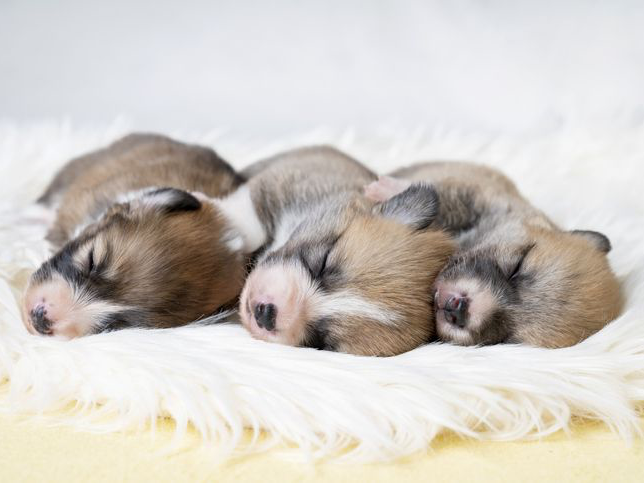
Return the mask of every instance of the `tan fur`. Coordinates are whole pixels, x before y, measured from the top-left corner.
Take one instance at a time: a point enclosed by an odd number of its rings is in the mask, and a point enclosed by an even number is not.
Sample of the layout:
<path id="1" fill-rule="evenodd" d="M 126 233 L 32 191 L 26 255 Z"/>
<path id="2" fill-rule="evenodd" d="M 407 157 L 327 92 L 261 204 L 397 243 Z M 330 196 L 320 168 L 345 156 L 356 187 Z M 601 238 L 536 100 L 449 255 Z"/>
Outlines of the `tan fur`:
<path id="1" fill-rule="evenodd" d="M 513 217 L 519 217 L 534 225 L 555 228 L 554 224 L 541 211 L 534 207 L 522 196 L 513 182 L 498 170 L 479 164 L 453 161 L 455 162 L 437 162 L 423 163 L 400 169 L 392 173 L 392 176 L 410 181 L 427 182 L 439 187 L 442 202 L 440 218 L 443 224 L 451 229 L 460 228 L 472 222 L 472 215 L 481 212 L 495 211 L 498 216 L 511 212 Z"/>
<path id="2" fill-rule="evenodd" d="M 425 343 L 434 336 L 434 325 L 427 322 L 433 319 L 433 310 L 429 291 L 438 273 L 454 250 L 454 243 L 445 233 L 432 230 L 419 232 L 389 220 L 372 217 L 356 219 L 348 228 L 339 243 L 337 255 L 342 261 L 346 276 L 343 286 L 352 288 L 354 292 L 366 300 L 374 301 L 391 313 L 396 315 L 398 322 L 391 324 L 374 323 L 368 319 L 356 317 L 334 325 L 330 329 L 334 338 L 341 341 L 338 350 L 355 354 L 389 356 L 405 352 Z"/>
<path id="3" fill-rule="evenodd" d="M 197 191 L 211 197 L 220 197 L 230 192 L 240 184 L 241 180 L 212 150 L 199 146 L 184 144 L 162 136 L 146 134 L 131 134 L 100 151 L 72 160 L 54 180 L 42 198 L 57 204 L 57 218 L 47 238 L 58 248 L 73 236 L 75 229 L 90 216 L 96 215 L 114 202 L 117 196 L 150 186 L 173 187 L 189 191 Z"/>
<path id="4" fill-rule="evenodd" d="M 523 197 L 512 182 L 500 172 L 485 166 L 463 162 L 429 162 L 400 169 L 391 174 L 395 179 L 385 179 L 370 186 L 366 192 L 374 199 L 383 200 L 405 189 L 412 182 L 430 183 L 439 193 L 442 208 L 436 223 L 457 237 L 460 249 L 436 280 L 437 294 L 441 288 L 469 296 L 467 286 L 480 286 L 479 296 L 496 298 L 496 304 L 473 316 L 490 316 L 485 329 L 507 334 L 502 341 L 523 343 L 544 347 L 563 347 L 575 344 L 597 331 L 619 315 L 623 303 L 618 282 L 609 265 L 605 253 L 592 241 L 581 234 L 562 230 Z M 477 333 L 477 321 L 469 333 L 449 325 L 444 316 L 437 317 L 439 335 L 445 340 L 463 344 L 491 343 L 484 333 Z M 503 274 L 509 275 L 526 248 L 532 246 L 520 267 L 524 278 L 512 289 L 512 283 L 502 280 L 496 285 L 491 281 Z M 489 261 L 489 274 L 477 273 L 475 266 L 481 267 L 481 261 Z M 518 299 L 508 299 L 503 293 L 505 287 L 516 291 Z M 504 313 L 495 323 L 496 314 Z M 497 324 L 508 324 L 504 328 Z M 396 180 L 406 180 L 406 184 Z"/>
<path id="5" fill-rule="evenodd" d="M 254 201 L 271 239 L 248 278 L 240 299 L 241 321 L 254 337 L 283 344 L 300 345 L 364 355 L 390 356 L 413 349 L 429 341 L 433 336 L 431 289 L 435 277 L 454 250 L 454 245 L 442 230 L 427 228 L 427 224 L 414 224 L 415 216 L 435 216 L 435 206 L 420 199 L 420 206 L 405 208 L 404 203 L 383 210 L 362 196 L 362 187 L 376 176 L 360 163 L 334 148 L 321 146 L 299 149 L 278 155 L 250 167 L 245 173 L 253 176 L 249 181 Z M 254 313 L 256 308 L 269 306 L 275 315 L 269 328 Z"/>
<path id="6" fill-rule="evenodd" d="M 549 274 L 543 282 L 542 297 L 535 296 L 525 300 L 526 308 L 539 314 L 540 323 L 519 325 L 516 331 L 515 341 L 537 346 L 554 348 L 571 346 L 595 333 L 620 314 L 623 302 L 619 284 L 613 274 L 605 256 L 593 247 L 587 241 L 569 233 L 539 228 L 530 228 L 528 231 L 537 244 L 524 263 L 527 270 Z M 566 300 L 563 309 L 557 309 L 557 305 L 550 303 L 548 295 L 557 294 Z"/>
<path id="7" fill-rule="evenodd" d="M 40 201 L 58 206 L 57 219 L 48 237 L 61 249 L 35 273 L 25 294 L 25 316 L 27 325 L 36 324 L 30 314 L 39 307 L 45 307 L 51 327 L 41 333 L 71 337 L 102 330 L 133 326 L 148 327 L 170 327 L 185 324 L 209 315 L 221 308 L 233 304 L 242 288 L 247 260 L 246 255 L 232 248 L 230 226 L 220 211 L 200 193 L 213 197 L 225 195 L 240 184 L 241 178 L 210 149 L 187 145 L 156 135 L 130 135 L 107 148 L 71 161 L 54 180 Z M 119 201 L 121 197 L 132 191 L 169 187 L 179 189 L 193 205 L 188 208 L 174 209 L 163 206 L 166 194 L 147 198 L 140 193 L 131 199 Z M 49 281 L 53 278 L 66 282 L 66 293 L 60 295 L 60 283 L 49 290 Z M 198 191 L 196 198 L 185 191 Z M 59 300 L 66 300 L 63 308 Z"/>
<path id="8" fill-rule="evenodd" d="M 87 243 L 99 248 L 95 251 L 96 265 L 107 260 L 106 278 L 116 284 L 111 296 L 125 305 L 137 307 L 155 306 L 159 313 L 156 319 L 155 327 L 171 327 L 202 318 L 214 312 L 222 306 L 233 302 L 241 290 L 245 273 L 245 258 L 240 254 L 231 253 L 221 241 L 221 234 L 225 227 L 224 222 L 210 205 L 204 205 L 200 210 L 175 216 L 167 216 L 159 213 L 130 211 L 126 206 L 121 205 L 113 209 L 111 216 L 90 227 L 84 235 L 87 239 Z M 175 299 L 178 289 L 182 294 L 182 300 Z"/>

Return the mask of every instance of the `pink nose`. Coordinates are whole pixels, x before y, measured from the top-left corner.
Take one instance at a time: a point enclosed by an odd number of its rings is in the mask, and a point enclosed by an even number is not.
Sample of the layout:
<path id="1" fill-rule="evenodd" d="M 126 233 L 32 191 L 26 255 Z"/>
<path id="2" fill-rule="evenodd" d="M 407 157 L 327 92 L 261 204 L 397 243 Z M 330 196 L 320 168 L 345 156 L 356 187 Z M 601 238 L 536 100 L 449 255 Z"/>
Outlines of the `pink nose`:
<path id="1" fill-rule="evenodd" d="M 443 309 L 451 312 L 455 312 L 462 311 L 467 308 L 468 303 L 468 299 L 465 297 L 455 295 L 451 295 L 444 304 Z"/>
<path id="2" fill-rule="evenodd" d="M 446 290 L 442 289 L 437 290 L 435 294 L 435 303 L 436 309 L 442 309 L 451 308 L 457 303 L 458 299 L 465 297 L 466 295 L 457 290 Z"/>
<path id="3" fill-rule="evenodd" d="M 52 321 L 48 317 L 47 308 L 45 303 L 39 303 L 30 310 L 29 315 L 30 320 L 32 325 L 35 330 L 41 334 L 46 335 L 51 335 L 52 333 L 51 324 L 52 326 Z"/>
<path id="4" fill-rule="evenodd" d="M 467 325 L 468 319 L 468 309 L 470 302 L 469 298 L 460 293 L 456 293 L 447 291 L 438 291 L 436 294 L 436 309 L 444 311 L 445 319 L 458 327 L 463 328 Z"/>

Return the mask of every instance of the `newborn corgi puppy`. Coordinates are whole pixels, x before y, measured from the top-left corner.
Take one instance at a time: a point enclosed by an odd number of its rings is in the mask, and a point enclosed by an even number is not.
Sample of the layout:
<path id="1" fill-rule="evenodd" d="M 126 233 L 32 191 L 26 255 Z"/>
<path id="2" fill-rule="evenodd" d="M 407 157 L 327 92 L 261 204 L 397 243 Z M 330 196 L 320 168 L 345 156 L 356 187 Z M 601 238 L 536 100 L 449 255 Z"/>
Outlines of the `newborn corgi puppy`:
<path id="1" fill-rule="evenodd" d="M 454 244 L 442 230 L 428 228 L 438 211 L 436 194 L 431 187 L 421 186 L 375 205 L 362 196 L 362 186 L 375 179 L 374 174 L 356 161 L 333 148 L 319 147 L 290 151 L 252 166 L 244 173 L 252 176 L 247 185 L 267 241 L 246 281 L 240 300 L 240 313 L 243 324 L 254 337 L 268 341 L 364 355 L 390 356 L 410 350 L 430 340 L 433 335 L 431 288 L 437 274 L 454 250 Z"/>
<path id="2" fill-rule="evenodd" d="M 459 162 L 432 162 L 401 169 L 366 187 L 366 195 L 372 199 L 383 201 L 429 182 L 438 191 L 441 209 L 435 223 L 456 237 L 459 248 L 436 279 L 434 290 L 437 333 L 441 340 L 464 345 L 508 343 L 524 343 L 535 346 L 554 348 L 574 345 L 602 328 L 620 313 L 622 302 L 619 285 L 609 265 L 606 255 L 611 248 L 608 238 L 601 233 L 583 230 L 563 231 L 522 197 L 513 183 L 500 172 L 484 166 Z"/>
<path id="3" fill-rule="evenodd" d="M 33 274 L 24 298 L 23 318 L 29 332 L 68 338 L 126 327 L 172 327 L 199 319 L 235 302 L 243 284 L 248 251 L 257 247 L 245 247 L 243 239 L 234 226 L 206 197 L 225 195 L 238 186 L 243 179 L 210 149 L 183 144 L 161 136 L 136 134 L 125 137 L 106 148 L 71 161 L 57 175 L 39 201 L 57 210 L 57 217 L 47 236 L 58 251 Z"/>

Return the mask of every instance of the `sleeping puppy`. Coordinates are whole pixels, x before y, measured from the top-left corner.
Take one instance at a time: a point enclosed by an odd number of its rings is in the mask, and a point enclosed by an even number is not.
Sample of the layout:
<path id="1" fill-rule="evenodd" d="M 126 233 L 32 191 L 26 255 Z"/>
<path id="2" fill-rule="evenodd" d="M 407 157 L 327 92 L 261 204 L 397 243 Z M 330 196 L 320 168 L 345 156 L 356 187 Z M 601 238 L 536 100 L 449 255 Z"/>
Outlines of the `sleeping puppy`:
<path id="1" fill-rule="evenodd" d="M 126 137 L 103 149 L 71 161 L 59 172 L 38 202 L 56 210 L 56 219 L 47 236 L 58 251 L 33 274 L 24 298 L 23 318 L 29 332 L 68 338 L 126 327 L 170 327 L 188 323 L 235 303 L 243 284 L 247 254 L 258 247 L 244 245 L 244 240 L 224 215 L 217 210 L 207 198 L 225 195 L 241 184 L 242 178 L 210 149 L 183 144 L 158 135 L 136 134 Z"/>
<path id="2" fill-rule="evenodd" d="M 376 180 L 374 174 L 358 162 L 337 150 L 329 147 L 312 147 L 287 152 L 251 166 L 244 174 L 250 176 L 245 196 L 251 200 L 254 208 L 247 218 L 254 219 L 263 231 L 265 246 L 258 255 L 255 268 L 249 274 L 240 298 L 240 314 L 243 324 L 254 337 L 272 342 L 366 355 L 389 356 L 410 350 L 430 340 L 433 335 L 433 311 L 430 291 L 435 278 L 454 250 L 454 244 L 443 231 L 429 227 L 438 211 L 436 194 L 431 187 L 422 186 L 375 205 L 362 195 L 363 184 Z"/>
<path id="3" fill-rule="evenodd" d="M 430 183 L 437 190 L 441 204 L 436 223 L 457 238 L 459 249 L 438 276 L 434 288 L 437 333 L 441 340 L 464 345 L 508 343 L 524 343 L 535 346 L 554 348 L 572 346 L 599 330 L 620 314 L 622 303 L 619 285 L 609 265 L 606 255 L 611 248 L 609 240 L 601 233 L 583 230 L 563 231 L 524 199 L 510 180 L 498 171 L 481 165 L 455 162 L 434 162 L 419 164 L 398 170 L 366 187 L 366 195 L 374 200 L 383 201 Z"/>

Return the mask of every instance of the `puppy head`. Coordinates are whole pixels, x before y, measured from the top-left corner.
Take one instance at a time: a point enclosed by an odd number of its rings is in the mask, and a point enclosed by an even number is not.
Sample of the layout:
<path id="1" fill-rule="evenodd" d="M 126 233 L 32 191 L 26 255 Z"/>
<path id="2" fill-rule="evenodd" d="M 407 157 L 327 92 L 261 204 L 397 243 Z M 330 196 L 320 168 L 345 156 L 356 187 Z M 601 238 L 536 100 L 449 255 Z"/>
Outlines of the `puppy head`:
<path id="1" fill-rule="evenodd" d="M 428 228 L 437 211 L 436 194 L 431 188 L 425 187 L 372 208 L 351 205 L 311 216 L 295 228 L 285 243 L 263 255 L 247 279 L 240 300 L 240 311 L 244 326 L 257 338 L 280 343 L 359 354 L 389 356 L 410 350 L 428 341 L 433 334 L 432 311 L 429 294 L 434 279 L 453 251 L 452 241 L 442 232 Z"/>
<path id="2" fill-rule="evenodd" d="M 600 329 L 619 314 L 622 302 L 618 283 L 608 264 L 606 254 L 610 249 L 610 243 L 604 235 L 588 231 L 559 232 L 526 225 L 523 239 L 510 243 L 495 243 L 483 248 L 463 251 L 453 257 L 438 277 L 435 286 L 436 325 L 439 337 L 443 340 L 464 345 L 509 343 L 524 343 L 535 346 L 556 348 L 576 344 Z"/>
<path id="3" fill-rule="evenodd" d="M 184 324 L 210 314 L 226 304 L 233 302 L 243 283 L 245 259 L 237 249 L 239 241 L 230 231 L 223 218 L 210 203 L 202 203 L 195 195 L 171 187 L 144 191 L 131 199 L 111 206 L 96 222 L 89 224 L 32 275 L 24 300 L 23 317 L 29 332 L 70 338 L 101 331 L 127 327 L 169 327 Z"/>

